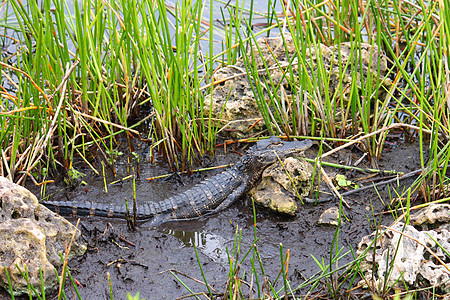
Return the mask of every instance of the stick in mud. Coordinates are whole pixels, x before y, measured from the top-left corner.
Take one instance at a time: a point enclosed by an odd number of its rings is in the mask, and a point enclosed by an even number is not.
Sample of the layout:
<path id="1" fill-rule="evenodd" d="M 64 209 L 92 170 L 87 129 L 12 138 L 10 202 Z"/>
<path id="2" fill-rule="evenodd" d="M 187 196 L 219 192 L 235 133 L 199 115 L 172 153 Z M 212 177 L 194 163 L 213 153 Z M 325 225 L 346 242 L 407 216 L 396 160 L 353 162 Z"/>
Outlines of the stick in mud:
<path id="1" fill-rule="evenodd" d="M 421 173 L 423 169 L 419 169 L 405 174 L 400 177 L 396 177 L 392 179 L 384 181 L 371 185 L 369 185 L 343 193 L 339 194 L 343 197 L 346 196 L 366 190 L 371 188 L 375 188 L 384 185 L 401 180 L 406 179 Z M 303 201 L 306 203 L 311 204 L 315 204 L 328 202 L 338 198 L 336 196 L 332 196 L 327 198 L 319 199 L 304 198 Z"/>

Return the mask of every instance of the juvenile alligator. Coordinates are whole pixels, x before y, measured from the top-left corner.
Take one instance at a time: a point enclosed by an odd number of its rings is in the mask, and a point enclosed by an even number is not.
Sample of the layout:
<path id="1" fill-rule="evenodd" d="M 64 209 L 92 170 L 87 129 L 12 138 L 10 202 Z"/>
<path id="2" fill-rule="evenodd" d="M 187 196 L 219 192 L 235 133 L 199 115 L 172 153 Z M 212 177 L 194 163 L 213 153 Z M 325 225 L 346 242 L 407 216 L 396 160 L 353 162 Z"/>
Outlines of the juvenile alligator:
<path id="1" fill-rule="evenodd" d="M 155 225 L 172 220 L 195 218 L 206 214 L 218 212 L 226 208 L 252 188 L 260 178 L 265 168 L 281 159 L 297 154 L 309 148 L 313 143 L 309 140 L 287 142 L 275 137 L 264 140 L 260 140 L 248 150 L 234 166 L 196 185 L 192 188 L 184 192 L 158 202 L 145 202 L 137 204 L 136 218 L 142 220 L 150 220 L 151 224 Z M 126 204 L 119 204 L 115 205 L 84 201 L 80 204 L 73 201 L 45 201 L 41 204 L 62 215 L 82 215 L 125 218 L 127 213 Z"/>

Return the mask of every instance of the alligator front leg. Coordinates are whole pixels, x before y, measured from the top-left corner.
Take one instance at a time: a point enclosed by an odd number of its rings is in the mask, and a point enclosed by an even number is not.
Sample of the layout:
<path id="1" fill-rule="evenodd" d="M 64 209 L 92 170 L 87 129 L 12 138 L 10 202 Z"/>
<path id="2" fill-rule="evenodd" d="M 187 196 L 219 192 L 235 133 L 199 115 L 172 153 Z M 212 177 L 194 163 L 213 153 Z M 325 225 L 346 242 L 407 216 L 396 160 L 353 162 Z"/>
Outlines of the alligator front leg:
<path id="1" fill-rule="evenodd" d="M 232 204 L 236 200 L 240 198 L 246 191 L 246 186 L 242 183 L 230 194 L 229 194 L 221 204 L 214 209 L 207 211 L 200 216 L 196 216 L 188 218 L 178 218 L 175 214 L 175 216 L 170 213 L 164 214 L 157 214 L 146 224 L 150 226 L 155 226 L 159 225 L 164 222 L 183 221 L 192 220 L 197 219 L 202 216 L 202 217 L 212 215 L 224 210 Z"/>

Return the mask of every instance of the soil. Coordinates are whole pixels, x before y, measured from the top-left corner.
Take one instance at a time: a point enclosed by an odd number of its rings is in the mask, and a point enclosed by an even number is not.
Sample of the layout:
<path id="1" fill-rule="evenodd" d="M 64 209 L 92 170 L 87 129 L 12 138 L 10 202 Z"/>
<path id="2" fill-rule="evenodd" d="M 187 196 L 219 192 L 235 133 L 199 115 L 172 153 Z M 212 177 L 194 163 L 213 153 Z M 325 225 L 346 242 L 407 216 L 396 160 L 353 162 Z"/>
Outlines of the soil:
<path id="1" fill-rule="evenodd" d="M 177 276 L 194 292 L 207 292 L 206 287 L 192 279 L 203 280 L 194 247 L 198 250 L 198 257 L 207 281 L 217 293 L 224 293 L 229 269 L 227 251 L 232 254 L 236 231 L 241 230 L 240 260 L 254 243 L 254 226 L 251 201 L 245 198 L 222 212 L 195 220 L 167 223 L 155 228 L 139 223 L 135 231 L 129 230 L 125 221 L 111 219 L 85 218 L 81 220 L 84 235 L 90 246 L 88 252 L 81 258 L 73 260 L 69 263 L 72 276 L 80 283 L 78 290 L 83 299 L 110 299 L 108 280 L 109 273 L 114 299 L 125 299 L 128 292 L 134 295 L 139 291 L 142 299 L 174 299 L 190 294 L 173 275 Z M 317 205 L 304 205 L 294 218 L 275 216 L 260 207 L 256 211 L 257 247 L 261 255 L 265 273 L 272 283 L 281 270 L 280 255 L 280 243 L 284 252 L 290 249 L 289 272 L 290 287 L 295 287 L 321 270 L 312 257 L 328 262 L 336 227 L 316 226 L 318 218 L 323 211 L 337 203 L 326 203 Z M 396 186 L 379 188 L 379 196 L 373 191 L 365 191 L 345 198 L 352 209 L 343 208 L 345 219 L 339 229 L 339 246 L 346 250 L 355 249 L 363 236 L 371 233 L 377 223 L 389 224 L 392 220 L 391 214 L 375 215 L 386 209 L 389 198 Z M 170 172 L 162 159 L 154 165 L 148 161 L 148 149 L 140 145 L 140 179 L 136 184 L 137 197 L 159 200 L 180 192 L 221 170 L 196 173 L 191 176 L 173 176 L 165 180 L 146 180 L 145 178 Z M 108 186 L 108 194 L 104 189 L 103 177 L 92 175 L 81 163 L 74 168 L 89 174 L 82 179 L 89 184 L 69 189 L 57 184 L 48 184 L 46 193 L 54 199 L 97 199 L 101 201 L 122 201 L 126 198 L 131 199 L 132 191 L 131 181 Z M 378 162 L 380 169 L 408 172 L 420 168 L 419 145 L 396 142 L 386 146 L 381 158 Z M 362 156 L 362 152 L 355 148 L 340 152 L 329 160 L 336 162 L 354 162 Z M 230 152 L 226 155 L 217 155 L 202 165 L 220 165 L 235 161 L 240 157 Z M 249 275 L 251 268 L 250 255 L 241 263 L 239 275 L 248 282 L 252 280 Z M 107 183 L 127 176 L 127 164 L 117 162 L 116 167 L 118 174 L 116 178 L 109 176 Z M 77 299 L 70 284 L 66 284 L 65 292 L 69 299 Z M 306 157 L 315 158 L 319 147 L 315 146 L 306 153 Z M 346 172 L 347 177 L 352 180 L 366 175 L 360 173 Z M 339 265 L 343 265 L 354 258 L 349 254 L 340 260 Z M 0 299 L 11 299 L 5 291 L 0 291 Z M 36 194 L 41 192 L 29 184 L 30 189 Z M 413 179 L 400 182 L 407 187 Z M 57 299 L 54 294 L 46 299 Z M 96 164 L 97 169 L 101 170 L 101 164 Z M 69 218 L 72 222 L 76 223 L 76 218 Z M 331 175 L 334 170 L 327 169 Z M 261 283 L 265 280 L 260 276 Z"/>

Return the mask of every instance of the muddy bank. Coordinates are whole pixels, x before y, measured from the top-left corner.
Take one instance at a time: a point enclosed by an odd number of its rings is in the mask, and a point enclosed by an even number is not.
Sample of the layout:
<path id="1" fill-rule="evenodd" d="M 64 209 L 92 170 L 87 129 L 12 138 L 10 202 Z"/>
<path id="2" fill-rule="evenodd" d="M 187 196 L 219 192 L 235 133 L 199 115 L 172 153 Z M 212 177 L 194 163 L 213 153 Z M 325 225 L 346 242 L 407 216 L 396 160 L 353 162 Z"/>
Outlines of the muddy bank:
<path id="1" fill-rule="evenodd" d="M 82 218 L 84 235 L 90 243 L 90 249 L 84 257 L 70 263 L 72 274 L 80 283 L 79 291 L 83 299 L 109 299 L 107 272 L 110 274 L 115 299 L 125 299 L 127 291 L 133 294 L 139 291 L 144 299 L 174 299 L 189 293 L 168 271 L 173 270 L 195 292 L 207 292 L 204 286 L 182 275 L 183 274 L 202 280 L 193 245 L 197 245 L 200 260 L 208 282 L 218 293 L 223 293 L 229 270 L 226 249 L 232 251 L 236 229 L 242 230 L 241 253 L 245 253 L 251 246 L 254 240 L 254 230 L 251 203 L 247 198 L 218 214 L 196 220 L 170 223 L 152 229 L 142 222 L 135 232 L 128 230 L 125 222 L 121 220 Z M 326 203 L 315 206 L 307 205 L 302 207 L 295 218 L 273 216 L 263 209 L 257 209 L 257 244 L 263 260 L 266 275 L 273 281 L 280 271 L 280 255 L 279 244 L 282 243 L 285 250 L 290 249 L 289 272 L 292 288 L 320 270 L 310 255 L 327 260 L 335 231 L 333 227 L 318 227 L 316 223 L 321 213 L 336 203 Z M 382 211 L 385 205 L 372 190 L 346 198 L 352 209 L 343 209 L 347 219 L 340 228 L 340 246 L 347 250 L 351 247 L 355 248 L 362 237 L 374 231 L 371 227 L 381 219 L 383 224 L 388 224 L 392 220 L 390 215 L 378 216 L 372 214 Z M 159 200 L 184 190 L 219 171 L 197 173 L 190 177 L 173 177 L 166 180 L 148 181 L 144 178 L 169 172 L 163 162 L 153 166 L 146 159 L 146 152 L 143 148 L 140 163 L 141 179 L 137 184 L 137 197 Z M 104 190 L 102 177 L 90 176 L 83 178 L 89 185 L 61 190 L 61 186 L 49 185 L 48 190 L 55 199 L 67 199 L 73 197 L 103 201 L 121 201 L 125 198 L 131 199 L 131 181 L 108 187 L 108 195 Z M 409 172 L 419 167 L 420 162 L 418 145 L 399 145 L 385 151 L 379 163 L 381 169 Z M 239 159 L 235 153 L 227 156 L 219 155 L 205 165 L 221 165 Z M 350 157 L 354 162 L 363 154 L 356 151 L 340 153 L 333 161 L 345 161 Z M 241 267 L 241 273 L 250 274 L 250 260 L 246 259 Z M 68 283 L 65 292 L 71 300 L 77 298 Z M 126 165 L 118 164 L 119 176 L 126 176 Z M 387 188 L 379 188 L 384 202 L 388 201 Z M 307 157 L 314 158 L 318 149 L 314 148 L 306 152 Z M 341 260 L 341 265 L 354 259 L 349 256 Z M 361 177 L 358 173 L 347 173 L 348 177 Z M 3 291 L 0 297 L 9 298 Z M 115 180 L 111 175 L 107 182 Z M 40 192 L 33 187 L 34 194 Z M 244 280 L 250 281 L 248 274 Z"/>

